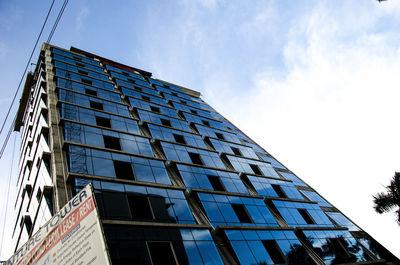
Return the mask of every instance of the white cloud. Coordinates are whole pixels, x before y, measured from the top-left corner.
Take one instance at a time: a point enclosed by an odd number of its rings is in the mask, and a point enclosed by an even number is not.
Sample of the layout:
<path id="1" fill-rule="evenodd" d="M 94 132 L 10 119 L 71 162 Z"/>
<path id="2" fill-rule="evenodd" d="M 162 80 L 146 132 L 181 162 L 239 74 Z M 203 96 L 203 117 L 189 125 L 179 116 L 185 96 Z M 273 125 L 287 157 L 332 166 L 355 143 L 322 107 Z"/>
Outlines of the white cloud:
<path id="1" fill-rule="evenodd" d="M 4 59 L 7 55 L 9 51 L 9 49 L 6 43 L 5 42 L 0 40 L 0 59 Z"/>
<path id="2" fill-rule="evenodd" d="M 90 12 L 89 8 L 85 6 L 81 6 L 80 9 L 76 15 L 75 24 L 76 22 L 76 30 L 79 32 L 83 29 L 84 25 L 84 20 L 89 16 Z"/>
<path id="3" fill-rule="evenodd" d="M 392 215 L 380 216 L 372 211 L 372 194 L 382 190 L 382 185 L 387 185 L 395 170 L 399 170 L 400 128 L 398 121 L 398 101 L 400 97 L 398 68 L 400 70 L 399 32 L 391 27 L 376 29 L 382 19 L 394 19 L 397 13 L 388 13 L 364 5 L 360 6 L 356 16 L 353 6 L 348 5 L 334 12 L 323 2 L 307 13 L 299 20 L 293 21 L 288 32 L 288 41 L 283 48 L 284 60 L 288 71 L 284 77 L 271 74 L 270 69 L 256 72 L 253 76 L 253 81 L 246 93 L 228 101 L 225 95 L 214 92 L 207 95 L 241 128 L 313 187 L 396 255 L 400 256 L 397 244 L 400 232 Z M 213 86 L 209 91 L 215 90 L 217 86 Z"/>
<path id="4" fill-rule="evenodd" d="M 23 14 L 22 10 L 16 6 L 12 4 L 6 6 L 3 10 L 0 10 L 0 29 L 2 29 L 6 31 L 10 31 L 15 30 L 16 26 L 22 20 Z"/>

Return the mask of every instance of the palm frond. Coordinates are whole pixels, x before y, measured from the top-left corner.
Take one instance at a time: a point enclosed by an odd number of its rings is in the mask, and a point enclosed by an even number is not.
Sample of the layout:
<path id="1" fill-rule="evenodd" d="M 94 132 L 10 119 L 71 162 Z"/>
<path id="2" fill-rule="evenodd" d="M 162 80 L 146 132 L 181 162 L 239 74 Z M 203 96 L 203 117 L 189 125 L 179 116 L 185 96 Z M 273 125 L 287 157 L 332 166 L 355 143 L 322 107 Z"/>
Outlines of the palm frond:
<path id="1" fill-rule="evenodd" d="M 399 225 L 400 225 L 400 208 L 395 212 L 396 214 L 396 216 L 397 220 L 396 220 Z"/>
<path id="2" fill-rule="evenodd" d="M 390 193 L 388 194 L 381 192 L 383 193 L 379 193 L 373 196 L 374 206 L 375 211 L 381 214 L 382 213 L 387 212 L 391 210 L 397 205 L 394 199 Z"/>

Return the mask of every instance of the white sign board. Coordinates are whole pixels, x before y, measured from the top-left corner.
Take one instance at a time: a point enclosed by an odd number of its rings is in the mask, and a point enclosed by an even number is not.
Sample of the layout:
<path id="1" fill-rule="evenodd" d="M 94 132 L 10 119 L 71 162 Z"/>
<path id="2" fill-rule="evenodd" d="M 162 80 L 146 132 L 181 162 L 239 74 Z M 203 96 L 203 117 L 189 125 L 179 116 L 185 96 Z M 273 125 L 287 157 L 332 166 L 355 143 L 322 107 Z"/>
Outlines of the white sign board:
<path id="1" fill-rule="evenodd" d="M 71 265 L 110 264 L 105 242 L 95 203 L 94 195 L 90 184 L 82 190 L 55 215 L 10 258 L 5 264 L 8 265 Z"/>

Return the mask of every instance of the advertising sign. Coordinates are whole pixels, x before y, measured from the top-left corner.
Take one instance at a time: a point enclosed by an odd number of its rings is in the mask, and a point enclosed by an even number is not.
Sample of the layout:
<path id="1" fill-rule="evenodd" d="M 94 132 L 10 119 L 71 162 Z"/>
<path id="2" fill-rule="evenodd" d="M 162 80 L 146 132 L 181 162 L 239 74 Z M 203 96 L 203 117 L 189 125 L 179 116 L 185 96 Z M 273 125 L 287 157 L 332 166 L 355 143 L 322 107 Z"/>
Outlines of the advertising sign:
<path id="1" fill-rule="evenodd" d="M 105 242 L 97 210 L 95 206 L 95 198 L 90 184 L 82 190 L 71 200 L 56 214 L 15 253 L 9 260 L 4 263 L 7 265 L 71 265 L 110 264 Z"/>

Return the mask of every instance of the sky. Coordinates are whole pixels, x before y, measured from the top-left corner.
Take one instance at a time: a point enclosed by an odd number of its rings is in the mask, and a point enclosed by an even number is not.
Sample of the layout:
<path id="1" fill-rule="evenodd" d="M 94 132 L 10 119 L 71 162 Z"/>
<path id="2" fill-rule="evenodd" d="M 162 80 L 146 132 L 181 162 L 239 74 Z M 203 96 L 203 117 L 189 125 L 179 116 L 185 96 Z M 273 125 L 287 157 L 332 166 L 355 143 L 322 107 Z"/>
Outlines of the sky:
<path id="1" fill-rule="evenodd" d="M 374 0 L 274 0 L 255 1 L 195 0 L 141 1 L 70 0 L 50 44 L 68 49 L 73 46 L 116 61 L 152 72 L 155 77 L 199 91 L 206 101 L 312 187 L 326 199 L 398 257 L 400 257 L 400 230 L 393 213 L 379 215 L 373 211 L 372 195 L 384 191 L 395 171 L 400 171 L 400 130 L 398 102 L 400 98 L 400 1 L 390 0 L 379 3 Z M 52 1 L 0 0 L 0 122 L 2 123 L 50 5 Z M 7 238 L 15 220 L 9 219 L 15 200 L 16 167 L 19 157 L 19 134 L 13 134 L 0 164 L 0 193 L 0 217 L 4 216 L 9 176 L 12 176 L 5 234 Z M 40 43 L 46 40 L 62 3 L 57 0 Z M 1 250 L 0 259 L 6 259 L 12 254 L 6 239 Z M 16 154 L 13 161 L 14 138 Z M 32 63 L 36 63 L 37 49 Z M 4 224 L 0 219 L 0 233 Z M 5 139 L 2 133 L 0 143 Z"/>

